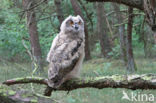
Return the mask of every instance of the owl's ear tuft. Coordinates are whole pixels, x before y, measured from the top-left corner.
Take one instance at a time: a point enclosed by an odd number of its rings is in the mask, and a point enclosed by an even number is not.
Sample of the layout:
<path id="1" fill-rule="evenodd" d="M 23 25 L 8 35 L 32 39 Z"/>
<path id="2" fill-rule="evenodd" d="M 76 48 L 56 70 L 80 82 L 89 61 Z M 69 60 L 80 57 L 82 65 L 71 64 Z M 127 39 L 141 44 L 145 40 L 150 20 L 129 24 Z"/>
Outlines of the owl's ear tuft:
<path id="1" fill-rule="evenodd" d="M 77 15 L 78 18 L 82 19 L 80 15 Z"/>
<path id="2" fill-rule="evenodd" d="M 62 23 L 60 27 L 60 30 L 63 31 L 64 31 L 64 30 L 66 26 L 66 22 L 72 18 L 72 15 L 69 15 Z"/>
<path id="3" fill-rule="evenodd" d="M 72 15 L 70 15 L 65 19 L 71 19 L 72 17 Z"/>
<path id="4" fill-rule="evenodd" d="M 84 22 L 80 15 L 77 15 L 78 18 L 83 22 Z"/>
<path id="5" fill-rule="evenodd" d="M 70 15 L 64 20 L 66 24 L 70 19 L 71 21 L 73 16 L 71 15 Z"/>

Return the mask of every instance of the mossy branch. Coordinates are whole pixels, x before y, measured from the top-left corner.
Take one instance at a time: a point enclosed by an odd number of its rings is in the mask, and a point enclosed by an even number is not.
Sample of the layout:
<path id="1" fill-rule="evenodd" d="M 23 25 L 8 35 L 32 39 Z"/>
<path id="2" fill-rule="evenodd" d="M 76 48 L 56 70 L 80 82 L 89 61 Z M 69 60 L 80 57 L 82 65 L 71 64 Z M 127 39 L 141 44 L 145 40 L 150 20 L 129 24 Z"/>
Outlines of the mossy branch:
<path id="1" fill-rule="evenodd" d="M 63 85 L 57 89 L 54 90 L 63 90 L 68 91 L 80 88 L 86 88 L 88 87 L 101 89 L 104 88 L 125 88 L 134 90 L 137 89 L 156 89 L 156 74 L 144 74 L 140 75 L 116 75 L 99 77 L 91 78 L 77 79 L 73 79 L 66 82 Z M 15 102 L 21 103 L 25 102 L 36 103 L 49 103 L 46 101 L 54 102 L 55 101 L 47 97 L 41 96 L 39 96 L 29 92 L 17 91 L 12 90 L 10 87 L 7 87 L 10 85 L 12 85 L 26 83 L 35 83 L 47 85 L 47 79 L 39 77 L 26 77 L 24 78 L 17 78 L 5 81 L 3 84 L 0 84 L 0 101 L 10 103 L 17 103 Z M 49 87 L 48 87 L 45 92 L 45 94 L 46 96 L 50 96 L 53 89 Z M 6 86 L 7 84 L 8 86 Z M 25 95 L 26 93 L 26 97 Z M 40 101 L 42 102 L 39 102 Z"/>
<path id="2" fill-rule="evenodd" d="M 84 88 L 88 87 L 101 89 L 104 88 L 125 88 L 134 90 L 137 89 L 156 89 L 156 74 L 144 74 L 140 75 L 134 74 L 136 75 L 117 75 L 107 76 L 91 78 L 82 78 L 84 79 L 79 78 L 70 80 L 66 82 L 60 87 L 56 90 L 63 90 L 68 91 L 79 88 Z M 35 83 L 47 85 L 47 79 L 46 79 L 39 77 L 26 77 L 24 78 L 17 78 L 5 81 L 3 84 L 10 85 L 26 83 Z"/>
<path id="3" fill-rule="evenodd" d="M 23 77 L 19 78 L 16 78 L 8 80 L 2 83 L 9 86 L 10 85 L 20 84 L 29 83 L 34 83 L 47 85 L 47 80 L 45 78 L 37 77 Z"/>
<path id="4" fill-rule="evenodd" d="M 51 98 L 37 94 L 33 93 L 29 91 L 26 91 L 22 90 L 16 91 L 9 87 L 5 85 L 1 84 L 0 85 L 0 103 L 59 103 L 57 102 Z"/>

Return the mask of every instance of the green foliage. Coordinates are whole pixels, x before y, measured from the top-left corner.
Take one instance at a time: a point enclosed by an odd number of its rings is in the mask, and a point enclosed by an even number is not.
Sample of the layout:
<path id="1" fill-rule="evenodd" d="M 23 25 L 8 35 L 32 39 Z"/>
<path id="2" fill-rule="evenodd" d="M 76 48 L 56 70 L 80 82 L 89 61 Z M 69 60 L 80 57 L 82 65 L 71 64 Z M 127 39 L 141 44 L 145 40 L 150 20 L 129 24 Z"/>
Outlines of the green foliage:
<path id="1" fill-rule="evenodd" d="M 120 45 L 119 44 L 117 45 L 116 46 L 112 48 L 112 51 L 108 53 L 108 55 L 116 59 L 118 59 L 121 54 L 119 53 L 121 53 L 120 49 Z"/>
<path id="2" fill-rule="evenodd" d="M 39 21 L 37 27 L 38 25 L 38 30 L 40 42 L 43 56 L 45 57 L 49 50 L 51 45 L 52 41 L 57 34 L 56 31 L 57 33 L 57 31 L 53 29 L 52 24 L 51 26 L 49 22 L 51 21 L 46 20 L 48 21 Z M 56 24 L 55 21 L 54 23 Z"/>
<path id="3" fill-rule="evenodd" d="M 24 59 L 25 60 L 30 59 L 30 58 L 26 53 L 26 51 L 21 41 L 23 37 L 27 39 L 25 42 L 26 42 L 26 44 L 29 48 L 30 49 L 29 35 L 28 32 L 26 25 L 26 21 L 25 17 L 23 18 L 20 17 L 21 15 L 20 11 L 23 10 L 16 7 L 13 7 L 10 1 L 8 0 L 2 0 L 3 2 L 0 13 L 0 57 L 6 59 L 11 60 L 13 57 L 13 61 L 14 59 L 18 59 L 15 61 L 20 61 Z M 38 30 L 40 41 L 43 57 L 45 57 L 49 49 L 50 49 L 51 43 L 53 39 L 56 35 L 58 31 L 57 28 L 57 27 L 59 24 L 59 23 L 56 17 L 51 17 L 50 19 L 40 20 L 38 20 L 48 16 L 46 14 L 39 17 L 38 16 L 42 14 L 38 13 L 37 14 L 38 25 Z M 20 20 L 21 18 L 21 22 Z M 54 25 L 55 27 L 53 27 Z"/>
<path id="4" fill-rule="evenodd" d="M 156 43 L 152 48 L 153 53 L 156 53 Z"/>
<path id="5" fill-rule="evenodd" d="M 0 16 L 3 20 L 3 21 L 0 25 L 0 55 L 5 58 L 7 59 L 9 58 L 13 58 L 11 57 L 22 55 L 25 51 L 24 47 L 22 46 L 21 39 L 21 35 L 27 35 L 26 31 L 25 26 L 24 24 L 19 24 L 19 19 L 20 19 L 17 14 L 13 13 L 15 11 L 19 11 L 19 9 L 15 8 L 11 8 L 13 9 L 7 9 L 7 13 L 6 10 L 4 10 L 0 11 L 1 16 Z M 25 56 L 24 54 L 23 57 Z"/>
<path id="6" fill-rule="evenodd" d="M 96 46 L 95 49 L 96 47 L 95 52 L 97 53 L 101 51 L 100 43 L 98 41 L 95 46 Z"/>

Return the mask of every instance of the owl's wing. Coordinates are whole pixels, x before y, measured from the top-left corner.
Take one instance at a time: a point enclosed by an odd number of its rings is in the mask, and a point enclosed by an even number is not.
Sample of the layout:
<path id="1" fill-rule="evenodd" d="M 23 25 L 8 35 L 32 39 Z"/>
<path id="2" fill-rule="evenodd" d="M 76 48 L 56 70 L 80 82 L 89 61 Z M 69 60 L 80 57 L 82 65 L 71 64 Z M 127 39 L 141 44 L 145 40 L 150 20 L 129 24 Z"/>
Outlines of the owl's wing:
<path id="1" fill-rule="evenodd" d="M 52 50 L 53 52 L 54 48 L 54 47 L 58 45 L 57 43 L 58 39 L 58 34 L 54 39 L 51 45 L 51 47 L 46 59 L 49 63 L 51 59 Z"/>
<path id="2" fill-rule="evenodd" d="M 68 43 L 64 43 L 60 45 L 54 47 L 52 51 L 51 52 L 52 54 L 50 56 L 50 66 L 48 71 L 48 75 L 49 83 L 48 81 L 49 86 L 55 88 L 59 87 L 62 83 L 63 76 L 64 78 L 69 72 L 73 70 L 74 67 L 78 61 L 80 57 L 79 49 L 81 46 L 83 42 L 83 40 L 81 39 L 77 39 L 79 40 L 74 40 Z"/>

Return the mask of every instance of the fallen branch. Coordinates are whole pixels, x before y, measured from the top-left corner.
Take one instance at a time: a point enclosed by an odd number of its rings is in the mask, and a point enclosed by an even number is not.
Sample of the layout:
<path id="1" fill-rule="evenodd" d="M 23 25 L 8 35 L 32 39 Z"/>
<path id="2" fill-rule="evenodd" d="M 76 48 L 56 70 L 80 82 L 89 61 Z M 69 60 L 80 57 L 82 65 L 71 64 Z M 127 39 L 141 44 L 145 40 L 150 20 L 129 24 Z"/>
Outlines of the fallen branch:
<path id="1" fill-rule="evenodd" d="M 47 80 L 43 78 L 39 77 L 26 77 L 22 78 L 16 78 L 9 80 L 8 80 L 2 83 L 9 86 L 10 85 L 20 84 L 29 83 L 34 83 L 47 85 Z"/>
<path id="2" fill-rule="evenodd" d="M 58 103 L 58 102 L 48 97 L 39 95 L 40 94 L 36 94 L 29 91 L 19 90 L 21 91 L 16 91 L 9 87 L 5 85 L 1 84 L 0 85 L 0 103 Z"/>
<path id="3" fill-rule="evenodd" d="M 156 89 L 156 74 L 144 74 L 140 75 L 117 75 L 107 76 L 91 78 L 87 78 L 81 79 L 82 78 L 77 79 L 73 79 L 66 82 L 59 88 L 56 90 L 60 90 L 69 91 L 74 89 L 83 88 L 89 87 L 101 89 L 104 88 L 125 88 L 134 90 L 137 89 Z M 47 80 L 43 78 L 39 77 L 26 77 L 24 78 L 17 78 L 5 81 L 3 84 L 10 85 L 26 83 L 35 83 L 47 85 Z"/>
<path id="4" fill-rule="evenodd" d="M 66 82 L 59 88 L 54 90 L 63 90 L 68 91 L 80 88 L 84 88 L 89 87 L 101 89 L 104 88 L 125 88 L 134 90 L 137 89 L 156 89 L 156 74 L 143 74 L 141 75 L 116 75 L 99 77 L 91 78 L 77 79 L 73 79 Z M 47 97 L 46 97 L 34 94 L 27 91 L 15 91 L 13 90 L 9 87 L 8 86 L 11 85 L 27 83 L 36 83 L 45 85 L 49 86 L 47 84 L 47 79 L 46 79 L 39 77 L 26 77 L 24 78 L 17 78 L 5 81 L 3 84 L 0 84 L 0 101 L 3 103 L 23 103 L 27 102 L 32 103 L 55 103 L 55 101 Z M 46 96 L 50 96 L 53 89 L 49 87 L 48 87 L 45 92 L 45 94 Z M 7 86 L 4 85 L 9 85 Z"/>

